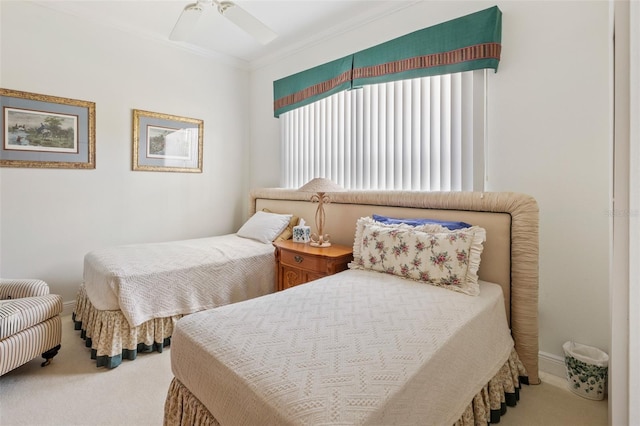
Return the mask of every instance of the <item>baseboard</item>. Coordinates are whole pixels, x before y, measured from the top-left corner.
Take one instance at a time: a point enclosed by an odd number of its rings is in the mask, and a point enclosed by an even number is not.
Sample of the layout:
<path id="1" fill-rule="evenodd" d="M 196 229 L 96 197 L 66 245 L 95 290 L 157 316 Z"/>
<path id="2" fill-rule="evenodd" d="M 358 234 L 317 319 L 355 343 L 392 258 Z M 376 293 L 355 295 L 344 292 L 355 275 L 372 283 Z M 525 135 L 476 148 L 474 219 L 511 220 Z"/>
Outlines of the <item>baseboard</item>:
<path id="1" fill-rule="evenodd" d="M 555 376 L 552 380 L 556 378 L 566 382 L 566 369 L 564 361 L 564 357 L 559 356 L 543 352 L 539 352 L 539 370 L 549 375 Z"/>
<path id="2" fill-rule="evenodd" d="M 63 312 L 60 314 L 63 316 L 72 314 L 75 308 L 75 301 L 70 301 L 68 302 L 64 302 L 63 305 Z"/>

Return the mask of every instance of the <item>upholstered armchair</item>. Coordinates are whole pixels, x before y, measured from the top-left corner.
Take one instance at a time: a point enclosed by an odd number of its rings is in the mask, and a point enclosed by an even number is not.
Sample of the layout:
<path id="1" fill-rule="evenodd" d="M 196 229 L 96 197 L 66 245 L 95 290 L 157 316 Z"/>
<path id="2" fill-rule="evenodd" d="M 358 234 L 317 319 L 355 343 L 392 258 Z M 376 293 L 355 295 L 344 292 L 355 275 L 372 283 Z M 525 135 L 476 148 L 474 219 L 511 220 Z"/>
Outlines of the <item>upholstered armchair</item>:
<path id="1" fill-rule="evenodd" d="M 41 366 L 48 365 L 60 348 L 62 332 L 60 313 L 63 309 L 63 301 L 60 295 L 49 294 L 49 286 L 43 280 L 23 279 L 0 279 L 0 376 L 32 360 L 40 355 L 45 359 Z"/>

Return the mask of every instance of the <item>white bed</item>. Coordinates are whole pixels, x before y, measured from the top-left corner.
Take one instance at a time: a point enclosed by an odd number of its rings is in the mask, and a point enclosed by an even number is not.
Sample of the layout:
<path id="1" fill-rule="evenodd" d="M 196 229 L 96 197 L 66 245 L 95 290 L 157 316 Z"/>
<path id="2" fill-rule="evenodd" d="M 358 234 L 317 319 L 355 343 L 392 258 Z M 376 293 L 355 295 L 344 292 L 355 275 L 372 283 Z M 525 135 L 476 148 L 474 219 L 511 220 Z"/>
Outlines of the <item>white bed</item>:
<path id="1" fill-rule="evenodd" d="M 156 243 L 136 244 L 102 248 L 87 253 L 84 260 L 84 279 L 77 296 L 73 318 L 98 366 L 117 367 L 123 359 L 135 359 L 138 352 L 161 351 L 169 344 L 175 322 L 184 315 L 268 294 L 275 290 L 275 271 L 274 248 L 271 243 L 272 238 L 287 232 L 280 226 L 289 227 L 297 216 L 262 213 L 251 218 L 237 233 L 206 238 Z M 265 235 L 264 221 L 257 220 L 258 216 L 278 219 Z"/>
<path id="2" fill-rule="evenodd" d="M 537 205 L 531 197 L 509 193 L 464 193 L 362 192 L 334 194 L 327 217 L 339 217 L 339 235 L 353 243 L 355 224 L 362 215 L 379 214 L 464 221 L 487 229 L 479 273 L 482 283 L 477 297 L 371 270 L 350 270 L 271 295 L 195 314 L 178 322 L 171 353 L 174 376 L 165 405 L 165 424 L 261 424 L 265 425 L 324 424 L 466 424 L 496 422 L 507 407 L 518 400 L 520 381 L 539 383 L 537 365 Z M 256 207 L 286 208 L 305 218 L 309 212 L 295 191 L 258 190 L 254 194 Z"/>
<path id="3" fill-rule="evenodd" d="M 453 424 L 481 388 L 468 385 L 472 383 L 486 384 L 508 360 L 513 347 L 506 322 L 501 288 L 496 284 L 482 283 L 480 296 L 474 297 L 376 272 L 350 270 L 301 286 L 260 298 L 192 315 L 180 321 L 175 332 L 171 354 L 173 375 L 224 425 L 414 424 L 429 425 Z"/>

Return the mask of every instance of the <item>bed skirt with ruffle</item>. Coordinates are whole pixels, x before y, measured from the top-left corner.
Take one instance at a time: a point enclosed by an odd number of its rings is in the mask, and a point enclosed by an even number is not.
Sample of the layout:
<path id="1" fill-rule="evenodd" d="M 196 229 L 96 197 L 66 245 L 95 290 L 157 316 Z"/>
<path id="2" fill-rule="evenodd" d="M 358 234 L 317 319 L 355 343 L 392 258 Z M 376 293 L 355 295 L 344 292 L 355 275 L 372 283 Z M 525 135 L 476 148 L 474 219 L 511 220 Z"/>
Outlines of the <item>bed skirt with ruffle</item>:
<path id="1" fill-rule="evenodd" d="M 96 309 L 91 303 L 82 284 L 77 294 L 73 319 L 76 330 L 80 330 L 86 346 L 91 348 L 91 359 L 95 359 L 98 367 L 104 366 L 111 369 L 120 365 L 123 359 L 134 360 L 139 352 L 162 352 L 163 348 L 169 345 L 175 324 L 183 315 L 152 319 L 143 323 L 137 327 L 131 327 L 123 314 L 120 310 L 106 311 Z"/>
<path id="2" fill-rule="evenodd" d="M 514 348 L 509 358 L 498 372 L 475 396 L 459 419 L 455 422 L 453 426 L 485 425 L 491 423 L 498 423 L 501 416 L 505 414 L 508 406 L 515 406 L 519 398 L 519 392 L 522 384 L 528 384 L 527 373 Z M 164 407 L 164 426 L 180 425 L 207 426 L 219 426 L 220 424 L 205 407 L 178 379 L 174 378 L 170 385 Z"/>

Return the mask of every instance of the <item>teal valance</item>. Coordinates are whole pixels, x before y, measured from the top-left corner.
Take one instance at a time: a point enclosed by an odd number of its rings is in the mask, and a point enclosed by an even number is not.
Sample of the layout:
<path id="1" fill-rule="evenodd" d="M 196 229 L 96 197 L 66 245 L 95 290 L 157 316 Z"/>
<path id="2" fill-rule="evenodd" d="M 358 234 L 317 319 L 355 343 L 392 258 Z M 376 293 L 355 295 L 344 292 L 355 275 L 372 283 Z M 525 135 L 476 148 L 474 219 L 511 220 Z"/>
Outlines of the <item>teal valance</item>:
<path id="1" fill-rule="evenodd" d="M 324 64 L 278 80 L 274 81 L 274 113 L 276 117 L 285 112 L 311 103 L 340 91 L 364 85 L 487 68 L 497 70 L 501 51 L 501 23 L 502 12 L 495 6 L 484 10 L 423 29 L 411 33 L 331 62 Z"/>
<path id="2" fill-rule="evenodd" d="M 274 106 L 277 118 L 282 113 L 311 103 L 338 92 L 351 88 L 353 61 L 353 54 L 343 58 L 309 69 L 274 82 Z"/>

